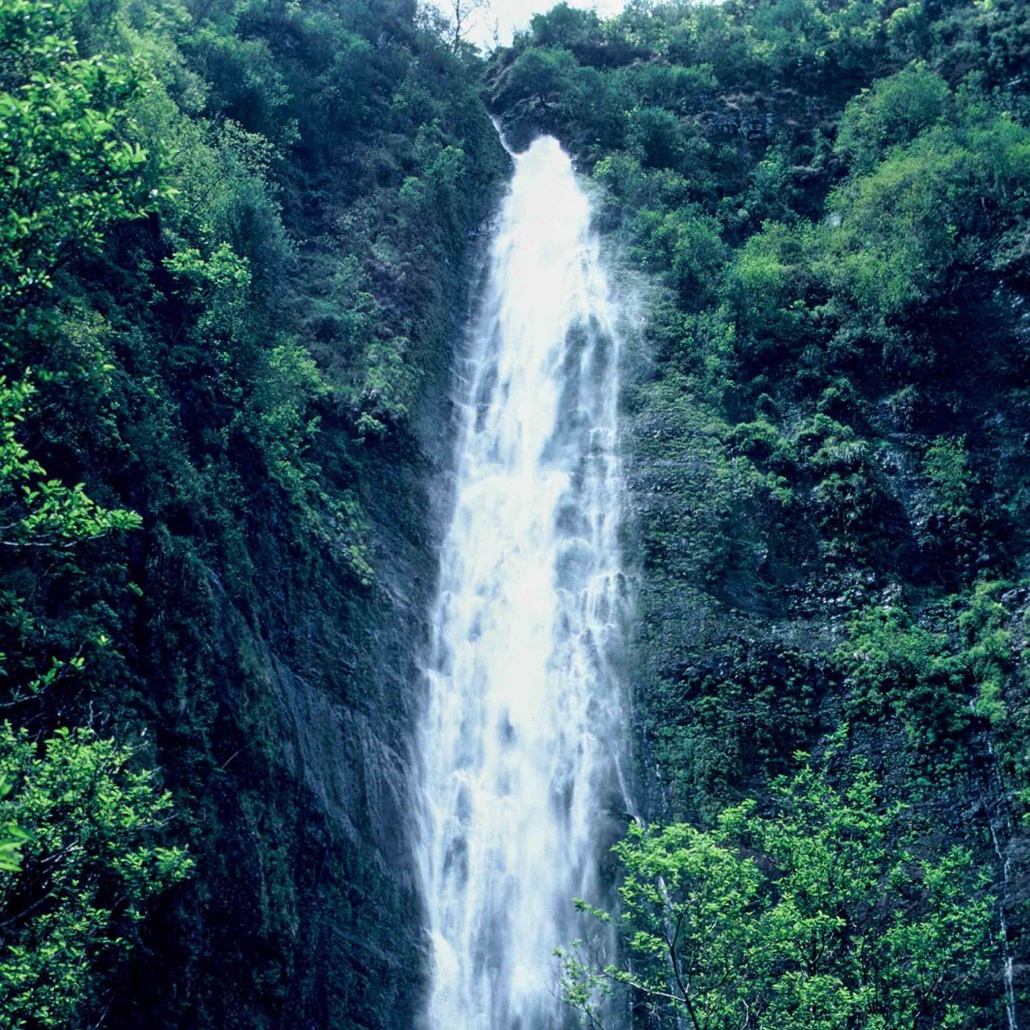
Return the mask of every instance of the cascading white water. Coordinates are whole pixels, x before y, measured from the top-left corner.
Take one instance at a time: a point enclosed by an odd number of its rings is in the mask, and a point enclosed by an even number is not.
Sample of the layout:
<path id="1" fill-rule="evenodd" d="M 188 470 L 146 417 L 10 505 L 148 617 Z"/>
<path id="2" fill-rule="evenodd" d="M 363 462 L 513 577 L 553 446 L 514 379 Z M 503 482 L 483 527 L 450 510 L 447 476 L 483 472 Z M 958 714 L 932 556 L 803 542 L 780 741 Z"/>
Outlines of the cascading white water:
<path id="1" fill-rule="evenodd" d="M 618 342 L 610 293 L 590 221 L 589 205 L 558 142 L 545 136 L 515 158 L 515 173 L 494 239 L 488 281 L 472 335 L 467 404 L 460 438 L 453 522 L 444 546 L 423 740 L 425 815 L 422 862 L 436 964 L 428 1022 L 439 1030 L 527 1030 L 564 1025 L 555 990 L 553 949 L 581 933 L 571 898 L 599 899 L 598 862 L 626 805 L 619 758 L 624 733 L 617 665 L 623 586 L 617 542 L 620 484 L 616 444 Z"/>

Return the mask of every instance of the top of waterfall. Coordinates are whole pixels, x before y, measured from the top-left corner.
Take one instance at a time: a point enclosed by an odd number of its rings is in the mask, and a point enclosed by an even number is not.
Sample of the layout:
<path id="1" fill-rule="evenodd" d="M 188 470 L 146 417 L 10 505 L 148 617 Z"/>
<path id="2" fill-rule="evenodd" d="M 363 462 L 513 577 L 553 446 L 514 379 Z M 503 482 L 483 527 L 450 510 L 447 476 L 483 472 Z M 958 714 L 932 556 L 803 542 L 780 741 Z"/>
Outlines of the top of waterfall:
<path id="1" fill-rule="evenodd" d="M 562 150 L 560 142 L 553 136 L 544 134 L 534 137 L 529 146 L 520 151 L 515 150 L 505 135 L 503 126 L 500 120 L 494 116 L 490 118 L 498 134 L 501 143 L 506 152 L 515 159 L 527 153 L 538 145 L 551 153 L 560 152 L 569 160 Z"/>
<path id="2" fill-rule="evenodd" d="M 519 152 L 509 151 L 516 160 L 520 163 L 524 161 L 530 164 L 536 164 L 540 166 L 549 165 L 553 168 L 556 163 L 571 166 L 571 158 L 562 148 L 560 143 L 555 137 L 548 135 L 541 135 L 534 138 L 525 150 Z"/>
<path id="3" fill-rule="evenodd" d="M 526 150 L 512 155 L 518 171 L 512 181 L 509 217 L 532 229 L 530 235 L 535 247 L 557 245 L 564 253 L 579 246 L 590 223 L 589 200 L 578 184 L 570 157 L 555 137 L 544 135 L 536 138 Z M 539 283 L 539 289 L 547 291 L 549 283 Z"/>

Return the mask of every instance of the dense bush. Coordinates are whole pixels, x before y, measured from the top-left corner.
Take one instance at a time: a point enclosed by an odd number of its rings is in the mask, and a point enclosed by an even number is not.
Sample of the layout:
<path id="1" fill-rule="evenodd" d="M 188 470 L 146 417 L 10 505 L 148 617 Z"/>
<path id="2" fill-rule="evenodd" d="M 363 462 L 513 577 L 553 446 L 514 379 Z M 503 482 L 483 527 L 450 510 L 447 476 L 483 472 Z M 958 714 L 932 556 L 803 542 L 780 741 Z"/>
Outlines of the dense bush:
<path id="1" fill-rule="evenodd" d="M 940 830 L 919 841 L 941 863 L 954 843 L 990 872 L 1001 898 L 992 977 L 1026 948 L 1028 925 L 1014 884 L 1026 876 L 1017 824 L 1030 790 L 1019 736 L 1029 707 L 1025 660 L 1027 506 L 1025 309 L 1028 284 L 1025 239 L 1030 168 L 1030 103 L 1023 71 L 1030 47 L 1026 5 L 1018 2 L 878 5 L 857 0 L 759 0 L 714 4 L 634 2 L 610 21 L 578 20 L 559 8 L 491 61 L 494 104 L 516 139 L 541 129 L 559 134 L 600 187 L 599 221 L 623 256 L 647 273 L 640 348 L 648 358 L 628 368 L 627 451 L 641 627 L 634 683 L 642 760 L 657 771 L 648 811 L 659 819 L 693 821 L 633 837 L 620 852 L 631 878 L 651 859 L 670 875 L 679 857 L 718 854 L 745 881 L 741 855 L 716 835 L 724 807 L 753 795 L 763 820 L 772 805 L 769 782 L 844 717 L 856 730 L 848 746 L 876 762 L 889 789 Z M 842 986 L 839 1012 L 823 997 L 805 1017 L 774 1006 L 800 984 L 793 979 L 731 1003 L 713 986 L 695 1022 L 683 994 L 657 967 L 643 990 L 654 1005 L 675 1007 L 687 1025 L 862 1026 L 1003 1026 L 1023 1003 L 1020 982 L 1005 999 L 977 965 L 959 1010 L 872 1014 Z M 757 909 L 777 896 L 761 859 L 754 872 Z M 626 951 L 639 971 L 652 954 L 630 933 Z M 885 814 L 888 835 L 907 832 Z M 582 104 L 586 81 L 595 103 Z"/>
<path id="2" fill-rule="evenodd" d="M 704 831 L 683 824 L 635 829 L 614 849 L 625 870 L 618 923 L 630 962 L 601 969 L 581 958 L 578 946 L 563 954 L 565 1000 L 585 1012 L 592 1026 L 602 1026 L 602 998 L 620 986 L 632 988 L 653 1016 L 677 1018 L 696 1030 L 730 1030 L 741 1025 L 789 1030 L 877 1030 L 888 1027 L 972 1027 L 984 1014 L 965 991 L 969 980 L 983 974 L 993 902 L 969 852 L 956 846 L 934 860 L 915 856 L 895 832 L 898 808 L 879 801 L 880 783 L 857 761 L 839 778 L 805 760 L 798 774 L 771 784 L 771 811 L 763 812 L 753 800 L 722 811 L 712 829 Z M 604 922 L 608 913 L 590 910 Z"/>
<path id="3" fill-rule="evenodd" d="M 319 823 L 317 799 L 287 769 L 288 732 L 276 724 L 282 678 L 301 675 L 339 706 L 372 704 L 348 646 L 388 605 L 374 568 L 370 484 L 403 497 L 420 454 L 413 427 L 428 394 L 443 394 L 449 349 L 463 316 L 476 230 L 489 211 L 506 161 L 478 95 L 478 61 L 469 49 L 454 50 L 406 3 L 18 0 L 0 5 L 0 619 L 0 706 L 14 726 L 0 756 L 4 786 L 2 1002 L 4 1026 L 171 1025 L 271 1027 L 292 1016 L 328 1023 L 343 1003 L 358 1013 L 362 968 L 351 944 L 328 950 L 296 943 L 321 918 L 364 921 L 354 940 L 373 939 L 394 917 L 353 902 L 379 874 L 366 853 L 325 864 L 325 848 L 341 851 L 340 830 Z M 424 516 L 416 495 L 399 502 L 394 532 L 419 536 Z M 188 843 L 194 874 L 167 906 L 148 902 L 186 871 Z M 374 713 L 384 738 L 404 719 L 394 698 Z M 144 740 L 132 756 L 111 741 Z"/>

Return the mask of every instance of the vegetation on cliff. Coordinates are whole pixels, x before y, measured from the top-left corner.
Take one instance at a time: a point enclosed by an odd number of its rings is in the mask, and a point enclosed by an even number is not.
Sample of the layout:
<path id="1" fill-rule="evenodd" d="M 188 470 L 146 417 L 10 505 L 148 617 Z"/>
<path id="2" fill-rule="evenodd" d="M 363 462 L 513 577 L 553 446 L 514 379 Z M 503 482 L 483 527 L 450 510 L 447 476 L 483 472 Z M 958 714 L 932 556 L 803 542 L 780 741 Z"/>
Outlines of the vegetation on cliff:
<path id="1" fill-rule="evenodd" d="M 461 322 L 477 230 L 489 212 L 506 163 L 478 93 L 478 64 L 405 3 L 147 0 L 5 0 L 0 6 L 0 479 L 0 686 L 3 870 L 0 876 L 0 1009 L 4 1026 L 318 1026 L 405 1022 L 421 978 L 417 941 L 398 943 L 406 909 L 418 910 L 410 872 L 389 865 L 366 830 L 383 802 L 374 794 L 411 715 L 399 657 L 374 658 L 366 641 L 402 619 L 381 577 L 429 532 L 417 481 L 424 396 L 444 396 L 450 344 Z M 343 743 L 319 756 L 312 741 L 334 731 Z"/>
<path id="2" fill-rule="evenodd" d="M 598 971 L 575 950 L 565 955 L 564 994 L 595 1025 L 602 1025 L 602 1000 L 619 984 L 645 998 L 650 1020 L 677 1019 L 694 1030 L 731 1030 L 742 1025 L 790 1030 L 884 1030 L 898 1026 L 968 1027 L 977 1025 L 982 1009 L 968 1000 L 968 984 L 988 971 L 991 915 L 996 899 L 984 890 L 988 877 L 976 868 L 970 851 L 955 844 L 938 856 L 921 859 L 907 848 L 918 836 L 899 837 L 896 826 L 903 807 L 881 803 L 880 786 L 859 757 L 827 769 L 846 739 L 840 734 L 817 769 L 801 754 L 799 772 L 773 781 L 763 811 L 753 800 L 725 809 L 711 829 L 702 830 L 685 823 L 635 828 L 615 849 L 626 871 L 620 892 L 619 925 L 630 961 Z M 592 912 L 605 923 L 608 913 Z"/>
<path id="3" fill-rule="evenodd" d="M 416 710 L 411 653 L 433 579 L 427 427 L 441 440 L 452 343 L 464 318 L 477 237 L 507 166 L 480 97 L 481 62 L 405 0 L 0 0 L 0 893 L 0 1011 L 11 1026 L 386 1027 L 410 1023 L 426 974 L 415 875 L 396 828 L 407 818 L 403 749 Z M 640 633 L 634 681 L 645 810 L 660 823 L 620 845 L 627 947 L 637 966 L 612 978 L 690 1017 L 696 983 L 668 997 L 666 922 L 694 903 L 741 917 L 678 941 L 717 983 L 701 984 L 709 1027 L 748 1011 L 771 1027 L 1001 1026 L 1024 1006 L 1028 925 L 1025 821 L 1030 814 L 1027 379 L 1030 23 L 1020 0 L 730 0 L 714 5 L 635 1 L 615 20 L 559 5 L 488 65 L 492 103 L 516 143 L 541 129 L 557 133 L 596 182 L 601 227 L 647 281 L 643 335 L 623 402 Z M 572 1000 L 593 1005 L 591 968 L 570 964 Z"/>
<path id="4" fill-rule="evenodd" d="M 643 869 L 720 849 L 743 877 L 753 848 L 761 900 L 741 901 L 741 919 L 763 921 L 793 894 L 791 861 L 769 843 L 727 834 L 726 825 L 756 800 L 759 826 L 777 826 L 777 778 L 798 776 L 797 752 L 814 751 L 847 720 L 849 752 L 866 760 L 880 785 L 893 841 L 916 840 L 915 876 L 964 848 L 995 894 L 988 969 L 956 963 L 951 1015 L 936 1002 L 905 1014 L 888 1008 L 889 980 L 879 980 L 884 1008 L 825 1015 L 828 1026 L 1004 1026 L 1026 1002 L 1020 957 L 1027 949 L 1028 683 L 1024 646 L 1028 610 L 1027 227 L 1030 173 L 1029 30 L 1026 5 L 1004 0 L 971 3 L 751 0 L 704 4 L 639 0 L 611 21 L 561 3 L 491 61 L 493 105 L 516 140 L 542 128 L 560 135 L 598 185 L 601 222 L 625 261 L 646 273 L 642 347 L 625 394 L 626 455 L 633 522 L 628 548 L 638 562 L 639 637 L 634 685 L 648 817 L 689 822 L 632 837 L 618 852 L 632 884 Z M 774 982 L 695 1025 L 824 1025 L 775 1006 L 794 990 L 839 989 L 854 1001 L 863 988 L 831 968 L 803 971 L 783 957 Z M 830 956 L 863 951 L 851 923 L 829 930 Z M 643 984 L 649 941 L 634 923 L 627 945 Z M 651 933 L 681 902 L 673 890 L 651 917 Z M 898 911 L 882 898 L 866 908 L 882 917 Z M 975 877 L 961 895 L 979 906 Z M 663 977 L 677 957 L 665 947 Z"/>

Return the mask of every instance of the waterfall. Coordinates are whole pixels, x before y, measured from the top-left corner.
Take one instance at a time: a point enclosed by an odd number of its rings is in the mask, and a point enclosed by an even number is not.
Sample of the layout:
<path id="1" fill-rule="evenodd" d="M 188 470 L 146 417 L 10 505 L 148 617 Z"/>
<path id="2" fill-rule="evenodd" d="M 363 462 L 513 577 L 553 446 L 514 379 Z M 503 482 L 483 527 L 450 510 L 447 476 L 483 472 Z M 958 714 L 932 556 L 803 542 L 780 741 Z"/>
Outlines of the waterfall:
<path id="1" fill-rule="evenodd" d="M 435 1030 L 529 1030 L 566 1025 L 555 987 L 553 949 L 585 932 L 570 899 L 604 900 L 599 865 L 628 806 L 620 756 L 626 732 L 618 668 L 624 589 L 619 554 L 620 474 L 616 449 L 619 335 L 587 198 L 577 183 L 569 158 L 554 139 L 544 136 L 515 158 L 515 173 L 493 239 L 487 283 L 472 328 L 452 521 L 441 555 L 441 583 L 433 617 L 434 639 L 427 671 L 429 694 L 421 741 L 425 805 L 421 858 L 435 965 L 428 1023 Z"/>

